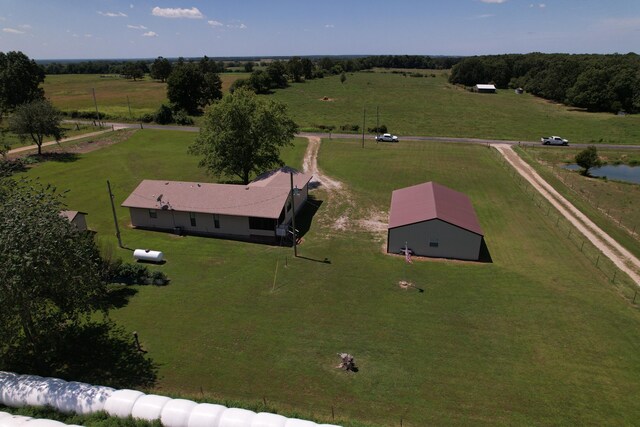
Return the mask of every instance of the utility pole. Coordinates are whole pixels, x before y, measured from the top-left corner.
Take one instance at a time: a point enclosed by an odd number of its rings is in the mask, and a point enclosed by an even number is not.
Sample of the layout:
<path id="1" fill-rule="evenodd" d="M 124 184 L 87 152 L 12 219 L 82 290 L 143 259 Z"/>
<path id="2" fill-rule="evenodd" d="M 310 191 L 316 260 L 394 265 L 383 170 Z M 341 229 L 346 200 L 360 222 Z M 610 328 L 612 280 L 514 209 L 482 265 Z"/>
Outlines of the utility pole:
<path id="1" fill-rule="evenodd" d="M 290 171 L 290 191 L 291 197 L 292 217 L 293 239 L 294 257 L 297 257 L 297 240 L 295 224 L 295 201 L 294 196 L 293 177 L 293 173 L 294 172 Z"/>
<path id="2" fill-rule="evenodd" d="M 362 148 L 364 148 L 365 136 L 366 118 L 366 108 L 365 106 L 363 113 L 363 120 L 362 139 Z"/>
<path id="3" fill-rule="evenodd" d="M 116 236 L 118 240 L 119 247 L 122 248 L 124 247 L 122 243 L 121 238 L 120 232 L 117 219 L 116 212 L 114 204 L 114 196 L 112 193 L 109 180 L 107 180 L 108 189 L 109 193 L 109 196 L 111 204 L 114 221 L 116 232 Z"/>
<path id="4" fill-rule="evenodd" d="M 376 136 L 378 137 L 379 135 L 380 130 L 379 127 L 379 106 L 377 106 L 376 109 Z M 376 138 L 376 143 L 377 141 L 377 139 L 379 138 Z"/>
<path id="5" fill-rule="evenodd" d="M 100 127 L 102 127 L 100 120 L 100 118 L 97 104 L 95 92 L 95 88 L 92 88 L 93 97 L 96 113 L 97 120 Z"/>
<path id="6" fill-rule="evenodd" d="M 131 109 L 129 98 L 128 94 L 127 96 L 127 100 L 129 113 L 130 115 L 130 119 L 133 119 Z"/>

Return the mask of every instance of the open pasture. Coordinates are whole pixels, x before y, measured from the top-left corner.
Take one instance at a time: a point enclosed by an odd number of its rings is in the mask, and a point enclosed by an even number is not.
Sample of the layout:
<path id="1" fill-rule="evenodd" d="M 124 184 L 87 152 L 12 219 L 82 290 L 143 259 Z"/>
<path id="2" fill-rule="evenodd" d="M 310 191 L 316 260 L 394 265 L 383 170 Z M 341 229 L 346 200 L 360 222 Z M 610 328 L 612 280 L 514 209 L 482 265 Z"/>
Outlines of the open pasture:
<path id="1" fill-rule="evenodd" d="M 323 140 L 318 163 L 325 173 L 345 183 L 341 191 L 316 190 L 299 228 L 306 231 L 296 260 L 288 248 L 130 229 L 127 210 L 116 209 L 126 249 L 117 249 L 105 181 L 110 178 L 117 204 L 123 201 L 141 179 L 212 180 L 196 167 L 197 158 L 186 153 L 192 133 L 137 131 L 130 140 L 78 157 L 73 163 L 48 162 L 32 169 L 27 174 L 68 190 L 68 208 L 89 212 L 87 219 L 105 253 L 131 260 L 131 248 L 147 248 L 164 251 L 168 263 L 158 267 L 172 279 L 167 287 L 137 287 L 127 304 L 110 315 L 129 330 L 137 330 L 147 354 L 160 364 L 160 380 L 156 388 L 160 393 L 207 400 L 234 401 L 254 408 L 260 401 L 279 411 L 331 422 L 332 407 L 338 422 L 348 426 L 402 424 L 406 426 L 469 424 L 634 424 L 640 417 L 640 312 L 623 297 L 531 201 L 488 147 L 458 144 L 424 143 L 376 144 L 371 142 Z M 432 180 L 468 194 L 477 210 L 493 263 L 478 263 L 417 259 L 409 266 L 402 257 L 383 254 L 384 235 L 367 221 L 384 223 L 392 189 Z M 354 354 L 359 372 L 349 374 L 337 369 L 337 351 Z M 297 139 L 294 147 L 283 154 L 289 164 L 300 167 L 306 141 Z M 412 281 L 417 288 L 400 289 L 398 280 Z"/>
<path id="2" fill-rule="evenodd" d="M 159 108 L 162 103 L 167 103 L 166 92 L 166 84 L 148 77 L 135 81 L 123 78 L 116 75 L 47 75 L 43 86 L 46 97 L 50 99 L 55 106 L 63 111 L 70 112 L 75 110 L 85 112 L 95 112 L 92 89 L 95 89 L 97 105 L 100 112 L 123 120 L 136 119 L 144 114 L 152 114 Z M 233 81 L 249 76 L 245 73 L 222 73 L 220 75 L 223 85 L 223 92 L 227 92 Z M 129 112 L 129 104 L 131 108 L 131 116 Z"/>
<path id="3" fill-rule="evenodd" d="M 321 126 L 335 126 L 334 132 L 339 132 L 342 125 L 359 125 L 361 133 L 366 109 L 366 129 L 375 128 L 377 121 L 376 108 L 379 113 L 379 125 L 386 125 L 389 131 L 400 136 L 409 135 L 480 138 L 531 141 L 539 141 L 541 136 L 560 135 L 574 143 L 597 143 L 640 144 L 640 115 L 620 116 L 603 113 L 588 113 L 579 111 L 526 94 L 518 95 L 511 90 L 499 90 L 497 94 L 477 94 L 449 84 L 447 72 L 419 70 L 425 77 L 412 77 L 390 72 L 364 72 L 347 74 L 346 82 L 341 83 L 338 75 L 293 85 L 286 89 L 276 91 L 274 97 L 288 105 L 290 113 L 301 127 L 310 130 Z"/>

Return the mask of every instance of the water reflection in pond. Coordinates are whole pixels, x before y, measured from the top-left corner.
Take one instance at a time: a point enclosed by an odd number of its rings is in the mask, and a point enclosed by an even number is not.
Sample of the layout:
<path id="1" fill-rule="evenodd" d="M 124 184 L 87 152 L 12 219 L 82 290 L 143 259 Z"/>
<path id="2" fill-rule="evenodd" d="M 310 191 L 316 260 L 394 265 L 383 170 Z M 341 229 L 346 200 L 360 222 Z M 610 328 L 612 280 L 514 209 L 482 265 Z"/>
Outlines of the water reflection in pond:
<path id="1" fill-rule="evenodd" d="M 601 167 L 590 169 L 590 175 L 597 177 L 605 177 L 609 179 L 633 183 L 640 184 L 640 166 L 618 165 L 605 165 Z M 562 166 L 565 169 L 578 171 L 582 169 L 578 164 L 569 164 Z"/>

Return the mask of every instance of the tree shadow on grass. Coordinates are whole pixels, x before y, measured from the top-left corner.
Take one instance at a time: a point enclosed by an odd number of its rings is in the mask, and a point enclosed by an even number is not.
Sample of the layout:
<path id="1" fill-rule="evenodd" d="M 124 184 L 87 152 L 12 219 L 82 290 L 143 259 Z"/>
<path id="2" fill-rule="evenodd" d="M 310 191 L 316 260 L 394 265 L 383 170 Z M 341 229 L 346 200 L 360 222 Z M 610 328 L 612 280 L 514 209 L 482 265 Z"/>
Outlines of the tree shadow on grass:
<path id="1" fill-rule="evenodd" d="M 69 163 L 77 161 L 79 158 L 78 154 L 74 153 L 62 152 L 47 152 L 40 155 L 34 154 L 28 156 L 27 163 L 42 163 L 50 161 L 65 163 Z"/>
<path id="2" fill-rule="evenodd" d="M 138 290 L 127 285 L 117 284 L 109 285 L 107 293 L 100 303 L 98 308 L 103 310 L 116 309 L 124 307 L 128 304 L 130 299 L 138 293 Z"/>
<path id="3" fill-rule="evenodd" d="M 50 331 L 40 344 L 40 351 L 35 351 L 25 342 L 10 351 L 3 361 L 4 368 L 11 371 L 53 377 L 99 385 L 103 385 L 118 388 L 152 388 L 157 380 L 158 365 L 137 348 L 133 335 L 109 320 L 99 321 L 90 321 L 80 325 L 67 325 L 54 332 Z"/>

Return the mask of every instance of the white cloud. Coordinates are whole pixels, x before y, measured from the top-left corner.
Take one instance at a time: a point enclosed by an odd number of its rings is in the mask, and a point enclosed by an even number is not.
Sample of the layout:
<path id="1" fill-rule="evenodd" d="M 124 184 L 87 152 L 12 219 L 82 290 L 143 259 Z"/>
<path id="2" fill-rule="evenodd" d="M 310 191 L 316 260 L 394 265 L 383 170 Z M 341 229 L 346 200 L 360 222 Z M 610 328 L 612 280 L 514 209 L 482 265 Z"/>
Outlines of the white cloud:
<path id="1" fill-rule="evenodd" d="M 218 21 L 214 20 L 210 20 L 209 19 L 208 24 L 213 27 L 217 27 L 224 26 L 224 24 Z"/>
<path id="2" fill-rule="evenodd" d="M 152 15 L 155 16 L 167 18 L 182 18 L 197 19 L 201 19 L 205 16 L 199 11 L 199 9 L 193 6 L 191 9 L 173 8 L 166 8 L 154 7 L 152 10 Z"/>
<path id="3" fill-rule="evenodd" d="M 147 30 L 148 28 L 142 25 L 132 25 L 128 24 L 127 27 L 127 28 L 139 30 Z"/>
<path id="4" fill-rule="evenodd" d="M 528 6 L 531 8 L 542 8 L 540 9 L 546 8 L 546 4 L 545 3 L 533 4 L 533 3 Z"/>
<path id="5" fill-rule="evenodd" d="M 17 34 L 23 34 L 26 32 L 17 29 L 11 28 L 3 28 L 2 31 L 6 33 Z"/>
<path id="6" fill-rule="evenodd" d="M 509 0 L 479 0 L 484 3 L 497 4 L 501 4 L 506 2 Z"/>
<path id="7" fill-rule="evenodd" d="M 232 24 L 227 24 L 227 28 L 244 29 L 248 28 L 247 27 L 244 23 L 238 23 L 240 22 Z"/>
<path id="8" fill-rule="evenodd" d="M 32 26 L 28 24 L 21 24 L 23 25 L 19 25 L 19 28 L 27 30 L 32 28 Z"/>
<path id="9" fill-rule="evenodd" d="M 143 34 L 141 35 L 144 37 L 158 37 L 158 34 L 152 31 L 150 31 Z"/>
<path id="10" fill-rule="evenodd" d="M 496 16 L 493 14 L 482 14 L 480 15 L 475 16 L 471 19 L 485 19 L 490 18 Z"/>
<path id="11" fill-rule="evenodd" d="M 130 9 L 133 9 L 135 7 L 133 6 L 135 5 L 131 4 L 129 5 Z"/>
<path id="12" fill-rule="evenodd" d="M 328 28 L 333 28 L 335 27 L 334 24 L 327 24 L 323 27 Z"/>
<path id="13" fill-rule="evenodd" d="M 106 12 L 98 11 L 98 14 L 108 17 L 126 17 L 129 16 L 121 12 Z"/>
<path id="14" fill-rule="evenodd" d="M 84 37 L 87 38 L 91 38 L 94 36 L 91 34 L 84 34 Z"/>

